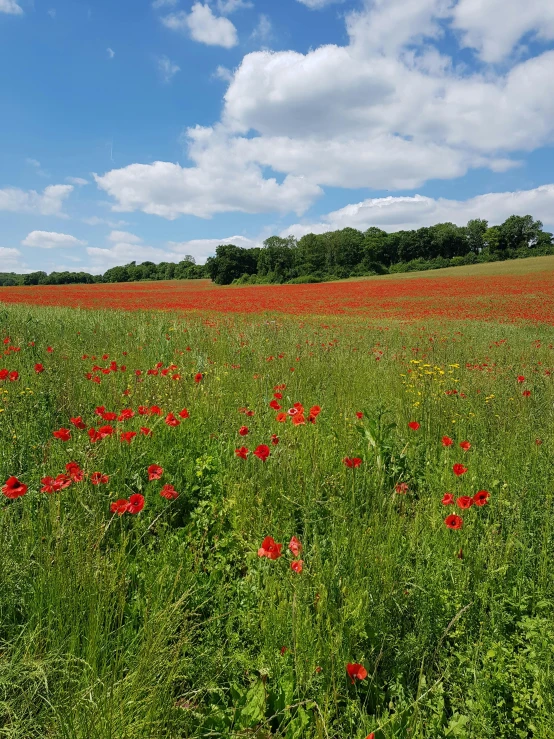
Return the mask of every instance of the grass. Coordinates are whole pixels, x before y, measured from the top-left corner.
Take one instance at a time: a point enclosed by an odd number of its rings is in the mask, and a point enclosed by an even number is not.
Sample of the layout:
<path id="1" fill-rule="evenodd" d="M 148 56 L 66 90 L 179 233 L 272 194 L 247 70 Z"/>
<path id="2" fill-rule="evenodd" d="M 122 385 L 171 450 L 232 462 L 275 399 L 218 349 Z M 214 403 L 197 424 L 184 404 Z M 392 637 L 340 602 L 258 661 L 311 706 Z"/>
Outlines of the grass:
<path id="1" fill-rule="evenodd" d="M 552 639 L 554 632 L 552 449 L 554 442 L 553 344 L 551 327 L 467 322 L 368 328 L 367 321 L 357 317 L 185 316 L 13 306 L 1 310 L 2 338 L 8 339 L 0 368 L 19 371 L 19 380 L 0 380 L 0 484 L 13 474 L 29 487 L 24 497 L 1 502 L 0 520 L 0 738 L 129 739 L 148 737 L 364 738 L 373 731 L 376 738 L 549 739 L 554 735 Z M 94 412 L 97 405 L 116 412 L 132 407 L 136 417 L 111 424 L 119 431 L 150 427 L 153 434 L 122 443 L 116 434 L 91 444 L 86 430 L 104 423 Z M 281 384 L 282 408 L 321 406 L 315 424 L 278 423 L 269 403 Z M 40 493 L 42 478 L 63 473 L 68 462 L 78 462 L 87 478 L 53 494 Z M 481 489 L 491 492 L 488 505 L 463 511 L 440 503 L 445 492 L 472 496 Z M 110 503 L 135 493 L 145 495 L 144 509 L 138 514 L 111 515 Z M 293 573 L 288 543 L 294 534 L 302 543 L 303 572 Z M 274 561 L 257 555 L 267 535 L 283 545 L 282 556 Z M 236 458 L 236 447 L 270 446 L 269 459 Z M 347 662 L 363 664 L 369 676 L 352 684 L 346 673 Z M 448 530 L 443 519 L 454 512 L 464 517 L 462 530 Z M 191 416 L 172 428 L 163 419 L 186 407 Z M 158 363 L 179 366 L 167 376 L 145 374 Z M 158 495 L 165 482 L 181 493 L 173 502 Z M 140 406 L 160 405 L 163 416 L 138 416 Z M 162 479 L 148 481 L 147 467 L 155 463 L 164 468 Z M 91 485 L 91 472 L 109 474 L 109 484 Z M 91 367 L 113 361 L 119 369 L 106 375 Z M 53 430 L 71 428 L 70 441 L 54 439 Z M 361 457 L 361 467 L 348 469 L 343 458 Z M 78 431 L 69 420 L 81 415 L 87 428 Z M 464 463 L 468 473 L 456 478 L 453 463 Z M 454 439 L 451 448 L 440 443 L 445 434 Z M 403 481 L 409 492 L 395 492 Z"/>

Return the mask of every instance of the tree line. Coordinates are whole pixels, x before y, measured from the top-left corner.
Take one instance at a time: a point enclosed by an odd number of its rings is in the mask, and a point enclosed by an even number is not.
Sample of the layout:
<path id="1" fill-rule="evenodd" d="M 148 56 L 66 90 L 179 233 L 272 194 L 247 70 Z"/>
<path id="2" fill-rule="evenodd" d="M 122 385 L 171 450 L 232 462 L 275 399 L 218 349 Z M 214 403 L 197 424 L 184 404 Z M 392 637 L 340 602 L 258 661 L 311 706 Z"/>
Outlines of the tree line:
<path id="1" fill-rule="evenodd" d="M 0 273 L 0 285 L 35 285 L 124 282 L 136 281 L 210 278 L 217 284 L 254 284 L 294 282 L 313 282 L 357 276 L 414 271 L 554 253 L 553 235 L 543 229 L 543 223 L 529 215 L 522 216 L 512 215 L 501 224 L 490 226 L 485 219 L 472 219 L 463 227 L 448 222 L 412 230 L 403 230 L 390 233 L 373 226 L 363 231 L 350 227 L 321 234 L 310 233 L 300 238 L 272 236 L 265 240 L 262 247 L 244 248 L 231 244 L 222 244 L 217 247 L 215 256 L 208 259 L 205 265 L 197 265 L 193 257 L 188 255 L 179 263 L 164 262 L 157 264 L 149 261 L 110 268 L 102 275 L 94 275 L 84 272 L 35 272 L 28 274 Z"/>

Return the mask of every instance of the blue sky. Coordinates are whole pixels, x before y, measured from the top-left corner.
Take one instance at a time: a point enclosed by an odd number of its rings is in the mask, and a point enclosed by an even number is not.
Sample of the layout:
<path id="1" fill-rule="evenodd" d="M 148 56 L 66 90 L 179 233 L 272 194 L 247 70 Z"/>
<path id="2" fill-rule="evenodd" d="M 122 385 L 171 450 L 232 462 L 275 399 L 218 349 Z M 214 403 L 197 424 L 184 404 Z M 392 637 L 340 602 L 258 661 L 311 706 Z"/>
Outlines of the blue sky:
<path id="1" fill-rule="evenodd" d="M 496 224 L 512 213 L 533 214 L 554 231 L 554 3 L 550 0 L 299 0 L 109 0 L 0 0 L 0 271 L 85 270 L 96 272 L 134 260 L 177 261 L 189 253 L 202 263 L 218 244 L 256 245 L 272 234 L 302 234 L 352 226 L 363 229 L 375 224 L 389 231 L 481 216 Z"/>

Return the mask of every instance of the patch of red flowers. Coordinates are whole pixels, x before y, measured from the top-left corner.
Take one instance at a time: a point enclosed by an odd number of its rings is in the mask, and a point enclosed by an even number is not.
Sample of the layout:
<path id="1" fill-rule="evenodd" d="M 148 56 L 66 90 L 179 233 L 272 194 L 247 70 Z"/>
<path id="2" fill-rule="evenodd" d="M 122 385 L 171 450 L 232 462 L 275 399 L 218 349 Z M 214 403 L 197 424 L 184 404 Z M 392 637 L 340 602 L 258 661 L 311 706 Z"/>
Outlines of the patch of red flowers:
<path id="1" fill-rule="evenodd" d="M 261 547 L 258 550 L 258 557 L 266 557 L 269 559 L 274 560 L 278 559 L 281 555 L 282 544 L 276 543 L 272 536 L 266 536 L 262 543 Z"/>
<path id="2" fill-rule="evenodd" d="M 358 663 L 347 663 L 346 668 L 347 673 L 351 680 L 351 683 L 354 684 L 355 680 L 364 680 L 368 675 L 367 671 L 363 665 Z"/>

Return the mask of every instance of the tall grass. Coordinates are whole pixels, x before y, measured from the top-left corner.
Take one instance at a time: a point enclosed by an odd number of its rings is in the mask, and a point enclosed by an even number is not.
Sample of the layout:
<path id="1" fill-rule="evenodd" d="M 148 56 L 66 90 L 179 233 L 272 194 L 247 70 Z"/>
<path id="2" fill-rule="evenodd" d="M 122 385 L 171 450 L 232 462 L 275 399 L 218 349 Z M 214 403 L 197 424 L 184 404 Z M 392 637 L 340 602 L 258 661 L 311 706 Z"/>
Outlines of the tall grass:
<path id="1" fill-rule="evenodd" d="M 552 329 L 468 323 L 403 327 L 371 325 L 361 319 L 201 316 L 111 313 L 13 306 L 0 312 L 1 334 L 21 351 L 4 354 L 0 367 L 19 371 L 19 381 L 0 381 L 0 484 L 13 474 L 30 487 L 25 497 L 0 503 L 0 736 L 5 738 L 130 739 L 137 737 L 204 737 L 363 738 L 373 731 L 376 738 L 549 739 L 554 735 L 552 639 L 554 632 L 552 449 L 554 432 Z M 153 428 L 152 436 L 137 435 L 129 446 L 114 436 L 92 445 L 86 432 L 73 429 L 68 419 L 81 415 L 90 429 L 99 420 L 93 409 L 101 404 L 111 411 L 156 404 L 175 413 L 186 407 L 191 416 L 174 429 L 157 417 L 138 417 L 115 426 L 138 431 L 140 424 Z M 93 486 L 88 479 L 51 495 L 40 492 L 41 478 L 63 472 L 68 461 L 110 475 L 109 485 Z M 284 382 L 283 409 L 297 402 L 322 409 L 315 424 L 278 423 L 269 405 L 276 386 Z M 267 534 L 286 547 L 293 534 L 303 542 L 303 572 L 292 572 L 290 551 L 274 562 L 256 555 Z M 489 505 L 464 511 L 440 503 L 445 492 L 470 496 L 483 489 L 490 491 Z M 145 508 L 137 515 L 111 516 L 110 502 L 136 492 L 145 494 Z M 84 376 L 95 362 L 106 367 L 112 359 L 128 368 L 93 382 Z M 133 374 L 158 364 L 176 364 L 182 379 Z M 269 444 L 270 459 L 237 459 L 235 449 L 243 444 L 251 450 Z M 345 671 L 349 661 L 364 664 L 369 677 L 352 685 Z M 447 530 L 443 518 L 454 511 L 464 517 L 461 531 Z M 175 501 L 163 500 L 158 491 L 168 481 L 181 493 Z M 146 469 L 153 462 L 165 468 L 162 480 L 149 482 Z M 72 439 L 64 443 L 51 436 L 60 427 L 72 428 Z M 356 456 L 364 462 L 351 470 L 341 460 Z M 457 479 L 451 468 L 458 461 L 469 471 Z M 406 495 L 394 491 L 398 482 L 408 483 Z M 440 442 L 445 434 L 455 441 L 449 449 Z M 250 418 L 237 410 L 243 406 L 256 411 Z M 472 445 L 466 453 L 458 445 L 465 439 Z"/>

